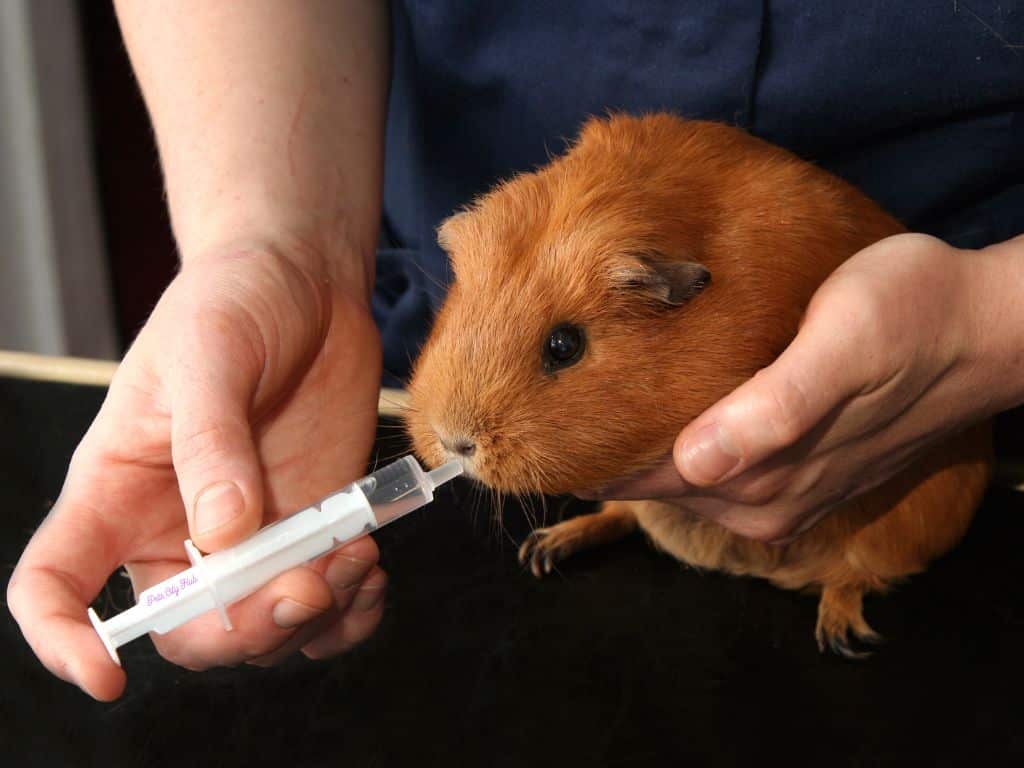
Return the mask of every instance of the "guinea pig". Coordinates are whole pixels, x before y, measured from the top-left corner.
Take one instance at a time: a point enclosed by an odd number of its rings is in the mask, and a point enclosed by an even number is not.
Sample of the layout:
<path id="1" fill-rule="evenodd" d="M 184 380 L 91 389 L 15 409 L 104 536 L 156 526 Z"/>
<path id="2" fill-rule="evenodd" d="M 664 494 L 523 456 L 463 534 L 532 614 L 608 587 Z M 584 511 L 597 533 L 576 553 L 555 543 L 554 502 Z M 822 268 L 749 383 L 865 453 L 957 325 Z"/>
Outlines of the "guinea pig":
<path id="1" fill-rule="evenodd" d="M 597 488 L 662 461 L 685 424 L 774 360 L 795 336 L 804 311 L 817 287 L 847 257 L 904 227 L 851 185 L 767 142 L 732 127 L 660 114 L 590 119 L 569 151 L 546 166 L 500 184 L 443 223 L 437 234 L 453 265 L 454 281 L 411 375 L 407 424 L 417 454 L 431 466 L 456 457 L 476 481 L 502 492 L 562 494 Z M 819 646 L 852 658 L 863 655 L 850 646 L 850 634 L 868 643 L 879 638 L 862 616 L 862 598 L 922 569 L 961 539 L 985 490 L 991 467 L 991 428 L 987 422 L 936 447 L 886 484 L 841 505 L 805 534 L 782 546 L 746 539 L 663 501 L 609 501 L 592 513 L 535 531 L 519 552 L 538 577 L 562 557 L 641 528 L 656 547 L 693 566 L 765 578 L 782 588 L 820 591 L 816 636 Z"/>

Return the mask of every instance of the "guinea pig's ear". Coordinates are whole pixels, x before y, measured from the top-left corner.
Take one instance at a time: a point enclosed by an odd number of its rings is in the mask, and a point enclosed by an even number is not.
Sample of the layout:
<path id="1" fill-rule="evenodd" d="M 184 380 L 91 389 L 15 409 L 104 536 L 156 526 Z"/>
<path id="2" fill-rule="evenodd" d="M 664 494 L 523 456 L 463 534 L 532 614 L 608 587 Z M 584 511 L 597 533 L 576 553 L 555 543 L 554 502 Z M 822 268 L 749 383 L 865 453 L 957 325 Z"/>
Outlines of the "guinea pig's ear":
<path id="1" fill-rule="evenodd" d="M 659 255 L 644 254 L 624 261 L 613 269 L 612 278 L 614 284 L 621 288 L 636 292 L 649 299 L 672 306 L 682 306 L 704 289 L 711 279 L 711 273 L 703 264 L 691 261 L 673 261 Z"/>

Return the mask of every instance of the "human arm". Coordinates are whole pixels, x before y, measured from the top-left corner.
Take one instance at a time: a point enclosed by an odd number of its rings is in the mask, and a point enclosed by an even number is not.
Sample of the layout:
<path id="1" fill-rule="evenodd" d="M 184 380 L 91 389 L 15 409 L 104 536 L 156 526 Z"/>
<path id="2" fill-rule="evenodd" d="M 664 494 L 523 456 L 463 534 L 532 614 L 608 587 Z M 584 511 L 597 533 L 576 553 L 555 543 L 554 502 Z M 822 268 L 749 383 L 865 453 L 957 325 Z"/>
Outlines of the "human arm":
<path id="1" fill-rule="evenodd" d="M 377 2 L 206 3 L 121 0 L 118 16 L 154 124 L 182 266 L 122 362 L 99 414 L 74 454 L 60 498 L 27 547 L 8 586 L 8 604 L 32 648 L 49 669 L 99 699 L 116 698 L 126 682 L 85 619 L 85 609 L 117 566 L 125 564 L 137 593 L 186 565 L 181 541 L 189 535 L 203 551 L 223 548 L 361 474 L 373 439 L 380 360 L 379 342 L 369 312 L 374 247 L 378 223 L 387 67 L 387 7 Z M 341 651 L 369 634 L 379 620 L 385 574 L 376 567 L 377 549 L 368 538 L 313 566 L 292 571 L 232 608 L 237 630 L 229 634 L 204 617 L 155 640 L 162 655 L 190 669 L 243 661 L 271 663 L 299 648 L 314 657 Z M 196 519 L 199 506 L 212 513 L 207 522 Z"/>

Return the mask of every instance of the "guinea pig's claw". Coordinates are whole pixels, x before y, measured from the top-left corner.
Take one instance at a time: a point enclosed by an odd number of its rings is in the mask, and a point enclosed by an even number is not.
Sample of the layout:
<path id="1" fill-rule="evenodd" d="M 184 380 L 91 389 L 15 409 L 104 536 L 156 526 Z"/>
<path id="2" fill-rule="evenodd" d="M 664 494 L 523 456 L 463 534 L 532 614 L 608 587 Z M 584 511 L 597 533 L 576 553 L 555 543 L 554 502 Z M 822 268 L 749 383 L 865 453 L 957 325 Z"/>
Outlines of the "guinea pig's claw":
<path id="1" fill-rule="evenodd" d="M 869 645 L 878 647 L 885 644 L 885 640 L 883 636 L 870 629 L 857 635 L 857 639 Z"/>
<path id="2" fill-rule="evenodd" d="M 549 528 L 538 528 L 531 533 L 520 547 L 518 554 L 519 562 L 524 565 L 528 563 L 531 571 L 535 577 L 539 579 L 551 572 L 554 563 L 551 552 L 547 550 L 541 543 L 549 534 Z"/>
<path id="3" fill-rule="evenodd" d="M 549 529 L 543 528 L 538 528 L 532 532 L 523 542 L 518 551 L 518 560 L 521 564 L 525 565 L 536 548 L 539 541 L 547 535 Z"/>
<path id="4" fill-rule="evenodd" d="M 841 634 L 831 634 L 819 632 L 817 636 L 819 651 L 824 652 L 826 647 L 836 654 L 850 660 L 863 660 L 871 657 L 873 653 L 869 651 L 858 651 L 851 648 L 849 640 L 845 632 Z M 881 636 L 872 633 L 873 637 L 869 638 L 869 642 L 876 643 L 881 641 Z"/>
<path id="5" fill-rule="evenodd" d="M 851 648 L 846 638 L 832 638 L 829 643 L 831 650 L 847 659 L 854 660 L 862 660 L 870 657 L 873 653 L 866 651 L 856 651 Z"/>
<path id="6" fill-rule="evenodd" d="M 519 549 L 518 557 L 521 564 L 528 565 L 533 575 L 539 579 L 553 571 L 559 562 L 596 543 L 601 543 L 601 539 L 592 535 L 596 529 L 600 534 L 600 527 L 594 524 L 599 515 L 582 515 L 546 528 L 538 528 L 530 534 Z"/>

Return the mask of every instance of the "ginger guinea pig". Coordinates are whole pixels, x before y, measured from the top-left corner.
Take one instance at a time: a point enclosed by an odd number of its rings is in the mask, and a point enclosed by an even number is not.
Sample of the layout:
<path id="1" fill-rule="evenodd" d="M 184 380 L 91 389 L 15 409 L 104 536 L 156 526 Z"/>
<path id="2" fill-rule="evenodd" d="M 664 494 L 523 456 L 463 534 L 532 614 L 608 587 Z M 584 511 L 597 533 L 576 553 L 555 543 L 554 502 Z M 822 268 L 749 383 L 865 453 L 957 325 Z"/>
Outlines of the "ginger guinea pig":
<path id="1" fill-rule="evenodd" d="M 408 426 L 417 453 L 431 466 L 457 456 L 474 479 L 501 492 L 558 494 L 595 488 L 653 465 L 667 454 L 682 427 L 777 357 L 794 336 L 812 293 L 842 261 L 881 238 L 903 231 L 901 225 L 853 187 L 789 153 L 727 125 L 657 115 L 590 120 L 568 152 L 545 167 L 503 183 L 442 224 L 438 238 L 452 260 L 455 279 L 413 372 Z M 820 647 L 857 657 L 847 638 L 878 639 L 862 617 L 862 597 L 918 570 L 956 544 L 966 529 L 987 484 L 991 447 L 987 423 L 943 444 L 882 487 L 843 505 L 790 545 L 778 546 L 748 540 L 662 501 L 605 502 L 599 510 L 535 532 L 519 552 L 538 575 L 572 552 L 642 529 L 657 547 L 692 565 L 765 578 L 784 588 L 821 591 L 816 636 Z"/>

